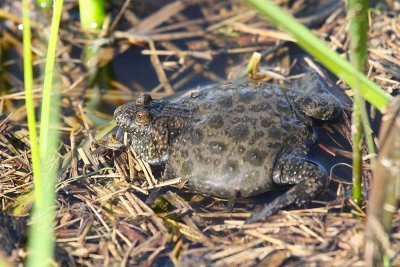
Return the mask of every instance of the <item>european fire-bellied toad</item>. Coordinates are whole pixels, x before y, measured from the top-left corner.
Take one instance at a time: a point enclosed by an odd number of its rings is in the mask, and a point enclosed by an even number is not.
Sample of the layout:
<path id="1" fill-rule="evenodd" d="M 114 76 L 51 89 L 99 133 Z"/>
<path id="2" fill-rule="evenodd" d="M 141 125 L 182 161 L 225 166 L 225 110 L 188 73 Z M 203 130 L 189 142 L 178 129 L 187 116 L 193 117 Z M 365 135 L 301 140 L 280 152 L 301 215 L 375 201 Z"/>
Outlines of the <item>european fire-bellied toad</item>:
<path id="1" fill-rule="evenodd" d="M 227 198 L 231 198 L 238 194 L 244 198 L 269 191 L 281 185 L 294 185 L 290 190 L 265 206 L 262 211 L 253 215 L 252 221 L 261 219 L 280 209 L 293 203 L 301 204 L 310 200 L 324 187 L 327 181 L 325 170 L 320 166 L 305 159 L 310 147 L 317 139 L 312 127 L 312 119 L 329 120 L 336 118 L 341 111 L 339 101 L 323 89 L 318 77 L 311 75 L 303 85 L 290 88 L 283 88 L 275 85 L 263 83 L 256 85 L 246 82 L 236 82 L 209 86 L 205 88 L 191 91 L 171 100 L 155 100 L 145 93 L 141 94 L 135 102 L 128 103 L 117 108 L 114 114 L 116 121 L 129 135 L 132 146 L 141 157 L 150 164 L 166 164 L 167 173 L 171 176 L 187 178 L 192 188 L 204 193 Z"/>

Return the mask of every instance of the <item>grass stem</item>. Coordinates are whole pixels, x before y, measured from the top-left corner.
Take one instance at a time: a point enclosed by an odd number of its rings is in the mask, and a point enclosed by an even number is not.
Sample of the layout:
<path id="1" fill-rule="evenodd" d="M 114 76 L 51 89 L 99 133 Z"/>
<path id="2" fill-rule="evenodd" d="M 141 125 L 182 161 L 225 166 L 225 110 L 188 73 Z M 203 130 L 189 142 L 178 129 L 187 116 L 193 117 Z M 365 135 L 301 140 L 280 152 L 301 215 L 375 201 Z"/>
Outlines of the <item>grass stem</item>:
<path id="1" fill-rule="evenodd" d="M 350 41 L 350 57 L 355 72 L 364 72 L 367 68 L 368 50 L 367 52 L 368 36 L 368 16 L 369 0 L 349 0 L 348 2 L 347 15 L 349 23 L 349 30 L 348 34 Z M 362 193 L 362 146 L 363 124 L 363 118 L 369 118 L 366 113 L 365 102 L 361 96 L 360 87 L 361 82 L 358 80 L 353 88 L 354 93 L 353 108 L 352 136 L 353 142 L 353 195 L 352 195 L 354 202 L 361 207 L 363 198 Z M 372 140 L 371 132 L 368 130 L 369 139 Z M 364 126 L 369 127 L 369 122 L 364 122 L 368 124 Z"/>
<path id="2" fill-rule="evenodd" d="M 105 4 L 103 0 L 79 0 L 80 19 L 81 23 L 81 27 L 84 29 L 101 29 L 103 22 L 105 18 Z"/>
<path id="3" fill-rule="evenodd" d="M 367 78 L 365 75 L 358 71 L 354 71 L 353 65 L 343 59 L 336 53 L 330 50 L 328 46 L 318 38 L 308 29 L 303 25 L 298 22 L 291 16 L 282 10 L 270 0 L 246 0 L 246 2 L 250 4 L 258 10 L 263 15 L 269 19 L 274 23 L 293 35 L 297 41 L 298 45 L 300 46 L 310 54 L 317 59 L 328 69 L 353 88 L 354 88 L 359 81 L 360 94 L 369 102 L 379 110 L 382 110 L 388 103 L 392 97 Z"/>
<path id="4" fill-rule="evenodd" d="M 41 186 L 42 181 L 40 178 L 40 160 L 38 142 L 36 126 L 36 121 L 35 108 L 33 94 L 33 77 L 32 62 L 31 39 L 31 34 L 29 12 L 29 0 L 22 0 L 23 12 L 23 54 L 24 76 L 25 100 L 27 112 L 28 127 L 30 138 L 31 155 L 32 159 L 32 165 L 34 180 L 34 188 L 38 188 L 35 191 L 35 198 L 40 199 L 42 184 Z"/>
<path id="5" fill-rule="evenodd" d="M 56 168 L 54 162 L 58 145 L 58 133 L 55 126 L 58 124 L 59 108 L 57 94 L 53 94 L 53 77 L 56 47 L 63 3 L 63 0 L 54 0 L 53 7 L 53 13 L 50 31 L 43 87 L 41 111 L 39 152 L 40 164 L 40 171 L 39 175 L 35 176 L 35 193 L 35 202 L 31 219 L 32 224 L 29 229 L 28 246 L 28 256 L 26 264 L 28 267 L 43 266 L 49 266 L 53 265 L 54 242 L 54 222 L 55 212 L 54 208 L 55 204 L 55 192 Z"/>

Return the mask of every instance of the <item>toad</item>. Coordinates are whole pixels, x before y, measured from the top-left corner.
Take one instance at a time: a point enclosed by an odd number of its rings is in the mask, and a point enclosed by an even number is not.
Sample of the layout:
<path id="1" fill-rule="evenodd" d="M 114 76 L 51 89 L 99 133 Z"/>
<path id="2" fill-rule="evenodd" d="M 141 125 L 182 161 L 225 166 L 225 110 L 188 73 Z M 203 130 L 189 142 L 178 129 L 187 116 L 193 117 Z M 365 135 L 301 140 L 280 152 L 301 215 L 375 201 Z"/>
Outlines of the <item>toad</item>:
<path id="1" fill-rule="evenodd" d="M 317 77 L 311 75 L 302 86 L 282 87 L 272 84 L 262 83 L 257 85 L 247 82 L 235 82 L 210 86 L 189 92 L 181 96 L 167 100 L 156 100 L 146 93 L 142 93 L 135 102 L 128 103 L 117 108 L 114 114 L 117 123 L 128 135 L 132 146 L 142 159 L 153 165 L 165 164 L 167 177 L 182 177 L 188 179 L 190 187 L 206 194 L 232 199 L 238 195 L 242 197 L 249 197 L 275 189 L 281 186 L 292 186 L 287 192 L 265 205 L 261 211 L 253 214 L 249 221 L 261 220 L 278 210 L 294 203 L 301 205 L 313 199 L 327 185 L 327 175 L 323 167 L 305 158 L 316 139 L 311 120 L 333 120 L 342 112 L 339 101 L 325 90 Z"/>

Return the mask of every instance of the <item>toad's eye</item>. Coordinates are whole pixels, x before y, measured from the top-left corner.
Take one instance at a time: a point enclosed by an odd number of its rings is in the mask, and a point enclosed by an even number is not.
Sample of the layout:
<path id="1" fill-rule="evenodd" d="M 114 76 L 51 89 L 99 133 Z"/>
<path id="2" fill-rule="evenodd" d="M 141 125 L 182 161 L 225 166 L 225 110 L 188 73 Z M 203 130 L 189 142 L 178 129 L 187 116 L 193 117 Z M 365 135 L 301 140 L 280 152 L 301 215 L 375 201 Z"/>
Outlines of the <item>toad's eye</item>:
<path id="1" fill-rule="evenodd" d="M 144 125 L 148 124 L 150 120 L 149 115 L 146 111 L 140 111 L 135 114 L 135 122 L 140 125 Z"/>

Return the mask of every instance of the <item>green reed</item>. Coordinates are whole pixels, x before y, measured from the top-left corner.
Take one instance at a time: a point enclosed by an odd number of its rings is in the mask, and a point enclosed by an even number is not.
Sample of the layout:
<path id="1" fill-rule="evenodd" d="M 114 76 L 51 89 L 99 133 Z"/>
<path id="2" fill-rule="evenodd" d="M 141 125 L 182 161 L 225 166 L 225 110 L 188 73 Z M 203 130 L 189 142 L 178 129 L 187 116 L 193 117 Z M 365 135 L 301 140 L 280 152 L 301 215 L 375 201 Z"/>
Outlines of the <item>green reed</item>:
<path id="1" fill-rule="evenodd" d="M 269 0 L 245 0 L 264 16 L 278 26 L 293 35 L 293 37 L 297 40 L 297 44 L 314 57 L 333 73 L 353 88 L 359 84 L 359 89 L 360 93 L 364 98 L 378 109 L 381 110 L 386 106 L 392 97 L 367 78 L 365 75 L 358 71 L 355 71 L 352 64 L 342 58 L 335 52 L 331 51 L 327 45 L 317 37 L 306 27 L 298 22 L 290 15 L 284 11 L 271 1 Z"/>
<path id="2" fill-rule="evenodd" d="M 58 134 L 56 128 L 58 121 L 59 112 L 58 94 L 53 92 L 53 77 L 56 47 L 63 0 L 55 0 L 53 3 L 53 15 L 51 24 L 42 94 L 39 146 L 37 143 L 36 131 L 31 129 L 36 129 L 32 88 L 33 84 L 32 79 L 32 55 L 30 42 L 29 1 L 23 0 L 23 20 L 24 30 L 23 34 L 24 50 L 24 75 L 29 129 L 30 133 L 32 153 L 32 161 L 34 176 L 35 201 L 31 218 L 31 225 L 29 229 L 27 266 L 49 266 L 53 264 L 54 242 L 54 227 L 53 222 L 55 215 L 54 209 L 55 203 L 55 191 L 56 171 L 54 162 L 58 145 Z"/>

